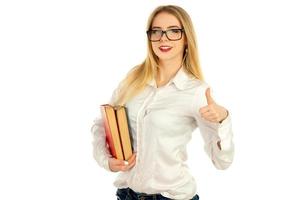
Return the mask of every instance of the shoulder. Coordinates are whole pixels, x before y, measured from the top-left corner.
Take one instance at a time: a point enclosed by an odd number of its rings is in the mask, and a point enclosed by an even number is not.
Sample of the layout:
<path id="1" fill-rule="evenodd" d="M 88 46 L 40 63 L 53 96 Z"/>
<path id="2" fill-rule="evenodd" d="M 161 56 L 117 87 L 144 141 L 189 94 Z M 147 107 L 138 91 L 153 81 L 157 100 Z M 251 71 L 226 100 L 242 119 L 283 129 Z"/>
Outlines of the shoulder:
<path id="1" fill-rule="evenodd" d="M 208 87 L 210 87 L 208 83 L 203 80 L 198 79 L 194 78 L 190 78 L 186 81 L 185 85 L 185 89 L 191 89 L 197 91 L 195 92 L 199 92 L 203 90 L 205 91 Z"/>

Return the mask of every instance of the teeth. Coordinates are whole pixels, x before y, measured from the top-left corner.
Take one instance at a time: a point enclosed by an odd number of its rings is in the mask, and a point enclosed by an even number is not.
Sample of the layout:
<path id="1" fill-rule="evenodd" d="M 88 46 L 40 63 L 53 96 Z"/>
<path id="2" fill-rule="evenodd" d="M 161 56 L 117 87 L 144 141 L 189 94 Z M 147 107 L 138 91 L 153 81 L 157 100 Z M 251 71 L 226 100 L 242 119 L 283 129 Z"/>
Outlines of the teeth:
<path id="1" fill-rule="evenodd" d="M 165 47 L 164 46 L 160 47 L 162 49 L 167 50 L 165 49 L 170 49 L 172 47 Z"/>

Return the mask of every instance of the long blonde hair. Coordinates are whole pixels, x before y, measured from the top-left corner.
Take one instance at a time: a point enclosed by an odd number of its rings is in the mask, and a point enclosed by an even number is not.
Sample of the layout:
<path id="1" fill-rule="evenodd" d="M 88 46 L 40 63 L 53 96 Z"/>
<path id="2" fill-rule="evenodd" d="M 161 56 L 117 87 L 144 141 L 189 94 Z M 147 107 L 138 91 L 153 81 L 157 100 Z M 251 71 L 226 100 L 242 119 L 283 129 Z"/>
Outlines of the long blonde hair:
<path id="1" fill-rule="evenodd" d="M 184 31 L 187 42 L 185 53 L 184 52 L 182 63 L 183 69 L 190 75 L 200 80 L 204 80 L 200 67 L 196 37 L 192 22 L 187 12 L 182 8 L 178 6 L 172 5 L 167 5 L 163 6 L 159 6 L 153 11 L 149 17 L 146 29 L 148 30 L 151 28 L 154 17 L 158 14 L 162 12 L 166 12 L 176 17 L 180 22 L 185 31 Z M 148 39 L 148 50 L 146 59 L 140 64 L 134 67 L 129 71 L 124 79 L 120 83 L 118 87 L 117 95 L 113 104 L 116 105 L 125 105 L 127 101 L 128 101 L 144 89 L 149 80 L 152 80 L 155 76 L 157 72 L 158 62 L 158 57 L 154 54 L 151 43 Z"/>

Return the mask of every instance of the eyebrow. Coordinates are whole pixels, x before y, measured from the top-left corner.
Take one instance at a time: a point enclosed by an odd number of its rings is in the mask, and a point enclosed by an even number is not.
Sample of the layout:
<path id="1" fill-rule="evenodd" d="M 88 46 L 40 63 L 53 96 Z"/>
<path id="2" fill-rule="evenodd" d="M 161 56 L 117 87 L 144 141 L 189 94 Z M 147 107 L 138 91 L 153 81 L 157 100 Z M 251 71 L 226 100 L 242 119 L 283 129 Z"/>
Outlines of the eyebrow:
<path id="1" fill-rule="evenodd" d="M 173 25 L 168 27 L 166 28 L 180 28 L 180 27 L 176 25 Z M 162 27 L 154 26 L 153 25 L 152 29 L 162 29 Z"/>

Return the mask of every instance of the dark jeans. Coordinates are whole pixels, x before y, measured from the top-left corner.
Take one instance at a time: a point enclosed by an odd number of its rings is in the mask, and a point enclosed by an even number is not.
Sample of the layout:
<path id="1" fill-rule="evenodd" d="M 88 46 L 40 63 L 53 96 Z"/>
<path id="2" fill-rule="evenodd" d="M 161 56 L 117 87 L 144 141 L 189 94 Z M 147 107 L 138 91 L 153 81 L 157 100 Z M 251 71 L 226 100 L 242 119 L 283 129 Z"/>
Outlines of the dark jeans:
<path id="1" fill-rule="evenodd" d="M 117 200 L 172 200 L 168 198 L 163 196 L 160 194 L 152 194 L 140 193 L 136 192 L 129 188 L 121 188 L 123 189 L 118 188 L 116 193 L 117 197 Z M 197 194 L 190 200 L 199 200 L 199 196 Z"/>

